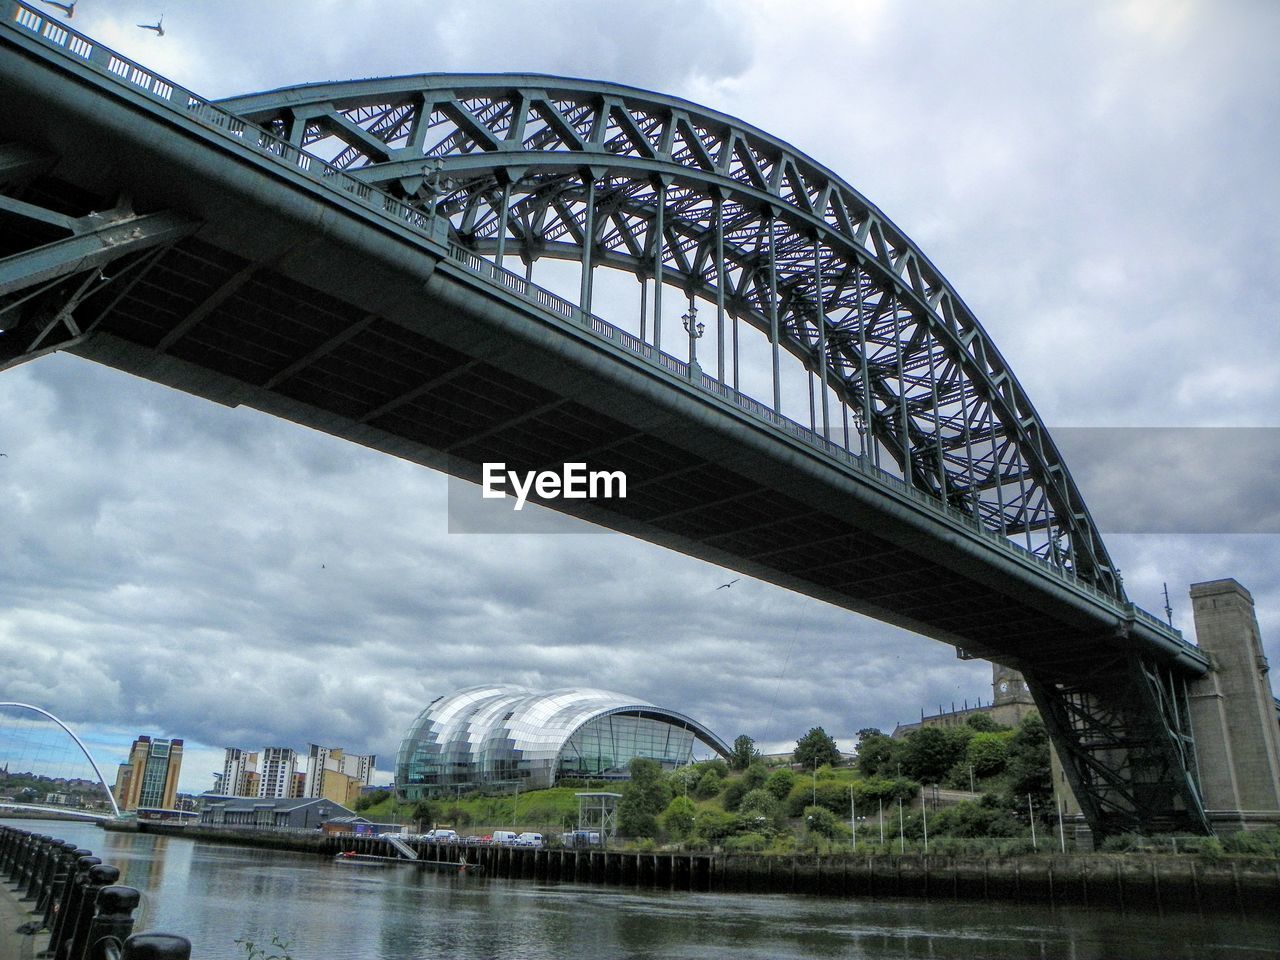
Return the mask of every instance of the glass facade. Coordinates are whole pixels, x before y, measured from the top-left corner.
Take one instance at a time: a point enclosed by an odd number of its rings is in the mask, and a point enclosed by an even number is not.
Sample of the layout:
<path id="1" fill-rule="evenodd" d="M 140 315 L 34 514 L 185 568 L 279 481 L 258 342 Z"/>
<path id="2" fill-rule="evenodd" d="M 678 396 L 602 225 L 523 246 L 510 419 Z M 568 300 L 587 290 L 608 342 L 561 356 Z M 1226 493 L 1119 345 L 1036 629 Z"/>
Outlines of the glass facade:
<path id="1" fill-rule="evenodd" d="M 538 693 L 516 686 L 487 685 L 468 688 L 432 702 L 419 714 L 403 738 L 396 762 L 396 788 L 408 800 L 449 789 L 520 784 L 527 788 L 551 787 L 559 777 L 625 777 L 631 758 L 649 757 L 670 768 L 690 761 L 696 739 L 723 756 L 729 750 L 718 737 L 685 715 L 608 691 L 575 688 Z"/>
<path id="2" fill-rule="evenodd" d="M 144 769 L 138 806 L 152 808 L 162 807 L 163 804 L 169 765 L 169 741 L 157 740 L 151 743 Z"/>

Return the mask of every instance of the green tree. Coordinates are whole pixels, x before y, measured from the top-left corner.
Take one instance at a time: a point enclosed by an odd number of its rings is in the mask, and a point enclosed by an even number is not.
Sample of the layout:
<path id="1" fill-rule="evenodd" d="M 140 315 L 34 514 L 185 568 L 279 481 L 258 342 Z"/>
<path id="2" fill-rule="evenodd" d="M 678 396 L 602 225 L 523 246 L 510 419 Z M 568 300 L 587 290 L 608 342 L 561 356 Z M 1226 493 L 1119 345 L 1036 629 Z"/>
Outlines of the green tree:
<path id="1" fill-rule="evenodd" d="M 966 725 L 979 732 L 998 732 L 1008 729 L 997 723 L 988 713 L 975 713 L 967 717 L 965 721 Z"/>
<path id="2" fill-rule="evenodd" d="M 803 812 L 806 830 L 810 833 L 825 837 L 829 839 L 846 838 L 850 836 L 850 831 L 835 813 L 821 806 L 809 806 Z"/>
<path id="3" fill-rule="evenodd" d="M 994 732 L 976 733 L 970 740 L 966 749 L 965 760 L 977 777 L 991 776 L 1003 772 L 1008 762 L 1008 737 L 1003 734 Z"/>
<path id="4" fill-rule="evenodd" d="M 968 739 L 973 733 L 972 729 L 958 728 L 923 727 L 910 734 L 903 745 L 901 758 L 902 772 L 913 779 L 926 783 L 939 783 L 947 773 L 965 754 Z"/>
<path id="5" fill-rule="evenodd" d="M 416 823 L 420 833 L 428 828 L 436 820 L 436 806 L 429 800 L 425 798 L 416 801 L 410 812 L 410 819 Z"/>
<path id="6" fill-rule="evenodd" d="M 698 765 L 691 764 L 677 768 L 667 775 L 668 781 L 671 785 L 674 793 L 685 794 L 691 794 L 695 792 L 699 781 L 703 774 L 702 768 Z"/>
<path id="7" fill-rule="evenodd" d="M 1009 789 L 1012 797 L 1024 799 L 1029 793 L 1039 802 L 1047 802 L 1052 795 L 1052 777 L 1051 773 L 1048 735 L 1042 720 L 1037 714 L 1025 718 L 1014 731 L 1008 746 L 1008 759 Z"/>
<path id="8" fill-rule="evenodd" d="M 780 768 L 769 775 L 764 787 L 777 799 L 782 802 L 789 796 L 796 780 L 795 774 L 790 769 Z"/>
<path id="9" fill-rule="evenodd" d="M 813 769 L 826 764 L 836 765 L 840 760 L 840 754 L 835 740 L 827 734 L 821 726 L 813 728 L 798 740 L 793 756 L 796 763 L 807 769 Z"/>
<path id="10" fill-rule="evenodd" d="M 655 760 L 637 757 L 629 763 L 630 780 L 623 789 L 623 796 L 618 806 L 619 828 L 624 836 L 640 838 L 656 836 L 658 830 L 657 817 L 672 801 L 672 788 L 663 776 L 660 764 Z"/>
<path id="11" fill-rule="evenodd" d="M 679 840 L 683 840 L 689 836 L 693 829 L 695 820 L 696 810 L 695 804 L 685 796 L 675 796 L 661 816 L 661 825 L 667 833 Z"/>
<path id="12" fill-rule="evenodd" d="M 756 749 L 754 740 L 749 736 L 743 734 L 735 738 L 728 762 L 731 770 L 739 771 L 747 769 L 754 761 L 760 757 L 760 752 Z"/>
<path id="13" fill-rule="evenodd" d="M 857 767 L 864 776 L 871 777 L 882 775 L 895 774 L 902 743 L 873 729 L 860 731 L 860 736 L 857 755 Z"/>
<path id="14" fill-rule="evenodd" d="M 722 801 L 726 810 L 733 811 L 737 810 L 742 799 L 751 789 L 743 778 L 732 778 L 723 792 Z"/>

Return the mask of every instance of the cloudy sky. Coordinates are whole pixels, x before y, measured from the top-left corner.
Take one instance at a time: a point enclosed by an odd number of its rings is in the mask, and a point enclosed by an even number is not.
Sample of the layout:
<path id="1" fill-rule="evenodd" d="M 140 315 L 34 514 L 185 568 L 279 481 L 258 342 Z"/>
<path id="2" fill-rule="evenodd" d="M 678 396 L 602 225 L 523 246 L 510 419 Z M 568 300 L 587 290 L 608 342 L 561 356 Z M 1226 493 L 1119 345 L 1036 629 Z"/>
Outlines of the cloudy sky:
<path id="1" fill-rule="evenodd" d="M 794 144 L 860 189 L 917 242 L 980 317 L 1062 444 L 1136 601 L 1156 612 L 1168 582 L 1177 625 L 1190 632 L 1189 582 L 1233 575 L 1254 592 L 1272 660 L 1280 654 L 1280 500 L 1276 490 L 1280 387 L 1280 202 L 1274 37 L 1280 35 L 1280 6 L 1270 2 L 940 3 L 547 2 L 192 2 L 80 0 L 73 25 L 188 87 L 214 98 L 301 82 L 435 71 L 532 71 L 611 80 L 674 94 L 742 118 Z M 402 730 L 424 703 L 458 686 L 487 681 L 608 687 L 687 711 L 729 739 L 742 732 L 778 749 L 819 723 L 848 747 L 857 728 L 911 720 L 920 710 L 990 695 L 988 668 L 957 662 L 951 648 L 750 579 L 718 592 L 726 571 L 622 536 L 449 535 L 443 476 L 245 409 L 230 410 L 67 356 L 51 356 L 0 375 L 0 699 L 40 704 L 74 725 L 112 765 L 137 732 L 188 740 L 183 789 L 207 789 L 222 746 L 333 744 L 378 755 L 388 771 Z M 164 38 L 136 29 L 164 13 Z"/>

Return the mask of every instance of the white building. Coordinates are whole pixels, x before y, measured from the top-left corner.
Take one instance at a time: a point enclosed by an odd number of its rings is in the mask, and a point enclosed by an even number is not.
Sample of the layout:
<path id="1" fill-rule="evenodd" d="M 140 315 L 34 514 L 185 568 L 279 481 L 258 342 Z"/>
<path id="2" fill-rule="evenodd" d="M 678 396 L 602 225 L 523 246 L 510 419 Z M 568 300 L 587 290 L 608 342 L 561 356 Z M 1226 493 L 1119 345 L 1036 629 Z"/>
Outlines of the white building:
<path id="1" fill-rule="evenodd" d="M 291 797 L 291 789 L 297 764 L 297 753 L 293 749 L 284 747 L 264 747 L 261 753 L 261 766 L 257 794 L 259 798 L 285 799 Z"/>
<path id="2" fill-rule="evenodd" d="M 257 772 L 258 754 L 229 747 L 225 749 L 224 765 L 218 790 L 221 794 L 244 797 L 257 795 Z"/>

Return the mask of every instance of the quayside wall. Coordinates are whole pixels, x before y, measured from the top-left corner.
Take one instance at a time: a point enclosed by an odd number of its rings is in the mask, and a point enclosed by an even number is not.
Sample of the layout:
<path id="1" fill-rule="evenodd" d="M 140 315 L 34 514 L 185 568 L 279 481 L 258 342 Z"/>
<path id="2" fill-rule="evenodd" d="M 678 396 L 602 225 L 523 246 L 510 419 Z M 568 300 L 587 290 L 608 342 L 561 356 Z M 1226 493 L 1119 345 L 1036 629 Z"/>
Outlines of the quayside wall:
<path id="1" fill-rule="evenodd" d="M 485 875 L 496 878 L 609 885 L 629 888 L 705 892 L 789 893 L 852 898 L 893 897 L 1027 902 L 1127 909 L 1253 913 L 1274 911 L 1280 900 L 1280 861 L 1228 857 L 1213 859 L 1192 856 L 1136 854 L 1040 855 L 994 858 L 905 855 L 897 856 L 785 856 L 552 849 L 443 844 L 409 841 L 423 861 L 479 865 Z M 383 839 L 299 832 L 144 824 L 135 827 L 144 832 L 219 842 L 333 855 L 343 851 L 394 858 L 397 852 Z"/>

